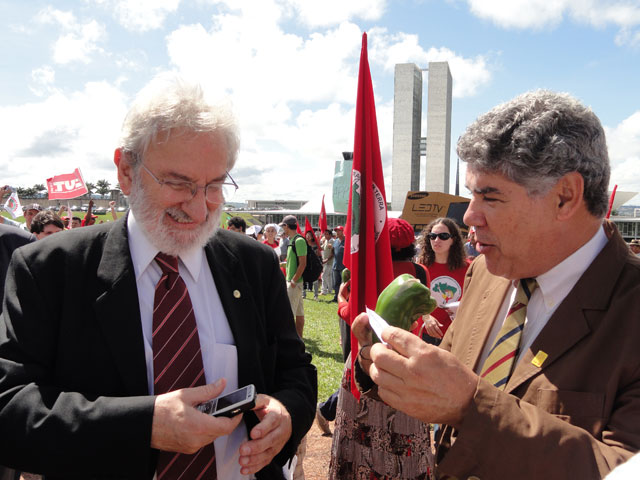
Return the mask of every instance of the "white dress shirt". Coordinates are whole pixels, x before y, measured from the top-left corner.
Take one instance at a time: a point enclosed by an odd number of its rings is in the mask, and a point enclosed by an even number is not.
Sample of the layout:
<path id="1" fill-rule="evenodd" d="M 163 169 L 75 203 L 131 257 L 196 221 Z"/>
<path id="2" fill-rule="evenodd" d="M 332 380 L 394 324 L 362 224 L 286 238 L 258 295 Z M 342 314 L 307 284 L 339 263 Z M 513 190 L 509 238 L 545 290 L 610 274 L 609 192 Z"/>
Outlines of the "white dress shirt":
<path id="1" fill-rule="evenodd" d="M 237 361 L 237 353 L 234 339 L 227 319 L 203 248 L 194 248 L 179 257 L 179 272 L 187 287 L 195 315 L 199 338 L 206 383 L 212 383 L 223 376 L 226 380 L 225 394 L 238 388 Z M 153 394 L 154 375 L 153 370 L 152 323 L 155 288 L 163 272 L 154 260 L 159 251 L 148 239 L 140 224 L 136 222 L 134 214 L 130 210 L 127 222 L 130 252 L 135 273 L 143 334 L 149 394 Z M 231 434 L 215 440 L 216 464 L 218 478 L 231 479 L 245 479 L 249 477 L 240 474 L 239 455 L 239 445 L 247 439 L 246 425 L 242 421 Z"/>
<path id="2" fill-rule="evenodd" d="M 599 228 L 595 235 L 584 245 L 560 263 L 545 273 L 535 278 L 539 286 L 532 294 L 527 307 L 525 323 L 522 334 L 520 351 L 515 363 L 514 368 L 545 326 L 550 318 L 606 244 L 608 240 L 603 228 Z M 476 374 L 480 373 L 491 348 L 505 320 L 509 309 L 515 299 L 517 282 L 513 282 L 513 286 L 506 295 L 500 310 L 497 316 L 476 369 Z"/>

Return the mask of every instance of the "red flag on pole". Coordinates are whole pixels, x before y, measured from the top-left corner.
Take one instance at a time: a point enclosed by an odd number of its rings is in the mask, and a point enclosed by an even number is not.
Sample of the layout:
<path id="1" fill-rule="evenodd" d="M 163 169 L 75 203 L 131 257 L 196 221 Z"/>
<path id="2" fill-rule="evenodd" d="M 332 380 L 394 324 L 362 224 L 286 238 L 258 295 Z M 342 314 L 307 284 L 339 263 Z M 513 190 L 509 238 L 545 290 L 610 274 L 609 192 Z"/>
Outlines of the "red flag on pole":
<path id="1" fill-rule="evenodd" d="M 49 200 L 58 199 L 71 199 L 88 193 L 88 189 L 87 189 L 79 168 L 76 168 L 73 173 L 57 175 L 47 179 L 48 196 Z"/>
<path id="2" fill-rule="evenodd" d="M 325 205 L 324 201 L 325 195 L 323 194 L 321 207 L 318 224 L 319 225 L 319 229 L 321 236 L 327 229 L 327 219 Z"/>
<path id="3" fill-rule="evenodd" d="M 616 193 L 617 188 L 617 184 L 613 186 L 615 187 L 614 188 L 610 197 L 608 208 L 608 211 L 606 215 L 606 218 L 609 220 L 612 209 Z"/>
<path id="4" fill-rule="evenodd" d="M 356 112 L 354 151 L 347 219 L 345 229 L 345 250 L 343 263 L 351 270 L 351 290 L 349 302 L 351 324 L 359 313 L 365 311 L 365 307 L 375 308 L 378 294 L 394 279 L 387 219 L 386 200 L 377 125 L 373 90 L 367 55 L 367 36 L 365 32 L 362 37 L 362 46 L 359 73 Z M 352 364 L 352 372 L 358 351 L 357 340 L 352 336 L 351 340 Z M 358 400 L 360 396 L 354 381 L 352 373 L 351 386 L 352 393 Z"/>

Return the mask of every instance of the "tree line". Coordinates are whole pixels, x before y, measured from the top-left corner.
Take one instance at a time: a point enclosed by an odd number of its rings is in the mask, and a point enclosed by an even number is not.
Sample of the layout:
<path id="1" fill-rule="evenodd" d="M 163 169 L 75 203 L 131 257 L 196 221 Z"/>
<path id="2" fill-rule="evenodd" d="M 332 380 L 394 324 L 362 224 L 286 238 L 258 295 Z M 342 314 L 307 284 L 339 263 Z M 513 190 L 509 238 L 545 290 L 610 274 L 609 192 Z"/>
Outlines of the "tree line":
<path id="1" fill-rule="evenodd" d="M 47 189 L 45 185 L 38 182 L 31 187 L 15 187 L 19 197 L 23 197 L 30 198 L 42 196 L 46 193 Z M 109 181 L 101 179 L 94 183 L 90 182 L 85 182 L 89 196 L 94 193 L 104 196 L 111 190 Z M 116 184 L 114 188 L 119 189 L 119 184 Z"/>

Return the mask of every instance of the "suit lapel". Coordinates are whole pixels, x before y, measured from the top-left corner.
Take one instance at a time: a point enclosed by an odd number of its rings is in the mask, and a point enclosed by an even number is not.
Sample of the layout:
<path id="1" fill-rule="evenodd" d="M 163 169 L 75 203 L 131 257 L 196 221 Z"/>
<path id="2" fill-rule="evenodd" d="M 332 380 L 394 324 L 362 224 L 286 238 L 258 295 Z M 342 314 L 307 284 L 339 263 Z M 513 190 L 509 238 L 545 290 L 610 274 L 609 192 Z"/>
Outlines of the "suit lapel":
<path id="1" fill-rule="evenodd" d="M 481 280 L 480 288 L 484 291 L 476 308 L 474 304 L 475 312 L 471 318 L 471 332 L 469 337 L 466 342 L 467 348 L 464 358 L 464 363 L 471 368 L 475 369 L 479 360 L 495 320 L 500 310 L 504 298 L 511 284 L 510 281 L 500 277 L 490 276 L 490 280 L 483 289 L 484 282 Z"/>
<path id="2" fill-rule="evenodd" d="M 131 261 L 125 216 L 116 222 L 106 236 L 102 256 L 97 273 L 99 292 L 94 305 L 96 318 L 101 328 L 116 365 L 120 373 L 128 395 L 148 395 L 147 374 L 142 330 L 134 269 Z"/>
<path id="3" fill-rule="evenodd" d="M 614 295 L 613 289 L 624 265 L 624 259 L 628 252 L 627 246 L 614 228 L 614 232 L 607 232 L 610 240 L 582 276 L 571 291 L 551 317 L 528 351 L 523 353 L 523 357 L 516 367 L 504 391 L 510 392 L 533 376 L 545 370 L 591 332 L 590 321 L 597 321 L 599 314 L 591 315 L 590 312 L 606 311 L 610 300 Z M 540 351 L 547 355 L 543 361 L 532 363 Z M 605 230 L 612 227 L 606 225 Z"/>
<path id="4" fill-rule="evenodd" d="M 254 373 L 258 358 L 255 341 L 250 340 L 256 337 L 247 333 L 255 330 L 255 320 L 256 310 L 253 306 L 255 302 L 253 298 L 251 287 L 244 277 L 244 271 L 235 253 L 216 234 L 205 248 L 206 255 L 221 302 L 236 344 L 238 367 L 238 381 L 240 386 L 252 383 L 258 383 Z"/>

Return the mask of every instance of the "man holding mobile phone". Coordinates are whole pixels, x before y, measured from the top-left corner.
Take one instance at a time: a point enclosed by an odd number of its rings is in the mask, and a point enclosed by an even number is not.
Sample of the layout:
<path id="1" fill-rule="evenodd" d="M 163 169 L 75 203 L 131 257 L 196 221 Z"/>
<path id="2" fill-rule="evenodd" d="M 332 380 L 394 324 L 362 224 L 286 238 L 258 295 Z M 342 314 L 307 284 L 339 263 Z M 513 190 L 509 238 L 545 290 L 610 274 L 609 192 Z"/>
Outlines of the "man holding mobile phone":
<path id="1" fill-rule="evenodd" d="M 273 249 L 245 237 L 219 228 L 222 208 L 238 187 L 231 175 L 239 147 L 236 123 L 228 107 L 206 103 L 201 88 L 174 77 L 159 77 L 141 93 L 124 121 L 122 140 L 114 155 L 120 187 L 130 200 L 130 212 L 123 218 L 91 228 L 73 230 L 13 256 L 7 279 L 5 309 L 0 328 L 0 464 L 56 478 L 204 479 L 281 478 L 283 466 L 313 423 L 317 393 L 316 372 L 295 329 L 284 282 Z M 209 416 L 198 411 L 197 405 L 252 383 L 257 393 L 253 410 L 231 418 Z M 40 301 L 31 301 L 35 291 Z"/>

